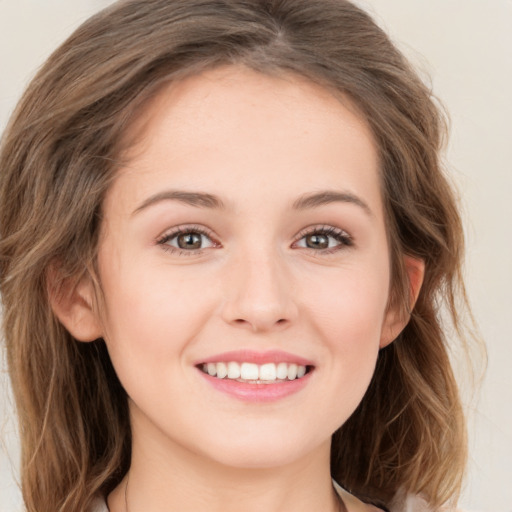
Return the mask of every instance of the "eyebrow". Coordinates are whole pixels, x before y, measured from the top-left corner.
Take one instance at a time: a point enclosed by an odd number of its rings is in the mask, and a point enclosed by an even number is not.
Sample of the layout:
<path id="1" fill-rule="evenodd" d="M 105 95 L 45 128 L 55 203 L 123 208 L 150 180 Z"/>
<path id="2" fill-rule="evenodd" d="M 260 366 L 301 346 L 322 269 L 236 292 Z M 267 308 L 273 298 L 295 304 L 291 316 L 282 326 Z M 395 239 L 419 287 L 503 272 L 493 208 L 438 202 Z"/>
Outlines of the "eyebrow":
<path id="1" fill-rule="evenodd" d="M 138 207 L 133 211 L 132 215 L 137 213 L 146 208 L 162 201 L 169 200 L 173 200 L 181 202 L 194 207 L 214 209 L 225 209 L 225 205 L 221 199 L 214 195 L 200 192 L 192 192 L 177 190 L 167 190 L 151 196 L 147 199 Z"/>
<path id="2" fill-rule="evenodd" d="M 353 204 L 363 209 L 369 216 L 373 216 L 373 213 L 367 203 L 357 196 L 352 193 L 345 191 L 341 192 L 337 191 L 328 190 L 310 194 L 306 194 L 298 198 L 293 204 L 293 209 L 298 210 L 303 210 L 317 207 L 337 202 L 340 202 Z"/>
<path id="3" fill-rule="evenodd" d="M 212 194 L 201 192 L 192 192 L 180 190 L 167 190 L 153 195 L 148 198 L 139 206 L 133 211 L 133 215 L 148 207 L 160 202 L 170 200 L 178 201 L 194 207 L 222 210 L 226 208 L 225 204 L 219 197 Z M 305 210 L 337 202 L 353 204 L 363 209 L 368 215 L 373 216 L 373 213 L 367 203 L 357 196 L 349 192 L 343 191 L 343 192 L 327 190 L 325 191 L 302 195 L 293 203 L 292 208 L 295 210 Z"/>

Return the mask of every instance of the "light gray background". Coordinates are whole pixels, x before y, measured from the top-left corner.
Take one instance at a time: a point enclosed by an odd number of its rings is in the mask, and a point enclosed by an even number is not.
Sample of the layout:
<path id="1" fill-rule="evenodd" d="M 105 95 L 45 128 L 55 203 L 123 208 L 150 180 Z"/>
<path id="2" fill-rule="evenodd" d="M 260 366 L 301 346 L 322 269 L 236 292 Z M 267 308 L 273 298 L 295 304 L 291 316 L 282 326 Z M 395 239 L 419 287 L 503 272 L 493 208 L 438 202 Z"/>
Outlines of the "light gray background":
<path id="1" fill-rule="evenodd" d="M 423 72 L 431 76 L 434 90 L 448 108 L 452 121 L 452 133 L 447 159 L 454 179 L 462 197 L 468 246 L 468 254 L 466 271 L 470 297 L 478 323 L 488 345 L 489 357 L 488 370 L 478 403 L 469 399 L 471 440 L 470 444 L 471 464 L 462 504 L 465 509 L 486 512 L 512 512 L 512 380 L 510 373 L 512 358 L 512 337 L 508 324 L 512 314 L 512 128 L 512 0 L 359 0 L 359 4 L 368 9 L 402 49 Z M 12 110 L 24 87 L 47 56 L 84 18 L 111 2 L 104 0 L 0 0 L 0 131 L 2 131 Z M 0 512 L 21 511 L 21 502 L 16 483 L 17 444 L 4 364 L 0 376 L 0 435 L 5 443 L 0 449 Z"/>

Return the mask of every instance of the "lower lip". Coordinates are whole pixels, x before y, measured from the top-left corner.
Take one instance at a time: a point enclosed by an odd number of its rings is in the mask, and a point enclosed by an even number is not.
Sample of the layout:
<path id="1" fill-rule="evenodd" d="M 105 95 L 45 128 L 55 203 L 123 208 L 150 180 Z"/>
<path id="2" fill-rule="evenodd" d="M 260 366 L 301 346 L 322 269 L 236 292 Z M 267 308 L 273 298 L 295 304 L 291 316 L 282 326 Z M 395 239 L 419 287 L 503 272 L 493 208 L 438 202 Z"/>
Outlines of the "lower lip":
<path id="1" fill-rule="evenodd" d="M 209 375 L 198 369 L 198 371 L 205 380 L 215 389 L 233 397 L 246 402 L 270 402 L 277 401 L 300 391 L 307 385 L 313 372 L 309 371 L 304 377 L 288 381 L 281 381 L 274 384 L 256 384 L 241 382 L 230 379 L 220 379 Z"/>

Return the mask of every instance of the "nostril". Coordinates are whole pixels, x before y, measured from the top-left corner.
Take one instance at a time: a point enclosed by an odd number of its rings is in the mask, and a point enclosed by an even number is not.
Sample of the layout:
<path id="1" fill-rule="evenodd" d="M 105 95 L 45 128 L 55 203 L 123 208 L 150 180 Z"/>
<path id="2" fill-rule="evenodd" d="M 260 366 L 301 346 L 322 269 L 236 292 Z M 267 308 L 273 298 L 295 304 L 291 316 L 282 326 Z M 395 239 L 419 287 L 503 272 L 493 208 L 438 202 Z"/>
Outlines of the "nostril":
<path id="1" fill-rule="evenodd" d="M 235 318 L 230 321 L 231 325 L 236 326 L 242 328 L 251 328 L 255 332 L 270 330 L 273 328 L 285 328 L 291 321 L 287 318 L 272 317 L 268 316 L 267 317 L 263 316 L 255 316 L 252 318 Z"/>

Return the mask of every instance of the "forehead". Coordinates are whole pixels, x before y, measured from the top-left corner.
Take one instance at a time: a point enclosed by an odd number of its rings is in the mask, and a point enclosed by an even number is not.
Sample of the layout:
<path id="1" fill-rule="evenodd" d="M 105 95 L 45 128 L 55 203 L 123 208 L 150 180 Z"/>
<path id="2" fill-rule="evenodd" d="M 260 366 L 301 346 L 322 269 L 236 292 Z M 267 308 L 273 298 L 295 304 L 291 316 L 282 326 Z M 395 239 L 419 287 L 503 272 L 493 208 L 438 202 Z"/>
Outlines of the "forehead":
<path id="1" fill-rule="evenodd" d="M 137 142 L 130 147 L 125 159 L 129 163 L 120 171 L 119 180 L 136 182 L 137 195 L 154 193 L 157 186 L 220 189 L 222 184 L 236 185 L 240 194 L 244 189 L 248 194 L 285 188 L 289 193 L 297 195 L 308 189 L 323 189 L 335 186 L 363 190 L 380 210 L 379 162 L 373 135 L 367 123 L 348 99 L 296 75 L 269 76 L 244 67 L 228 66 L 204 72 L 167 85 L 144 108 L 127 132 L 129 138 Z"/>

